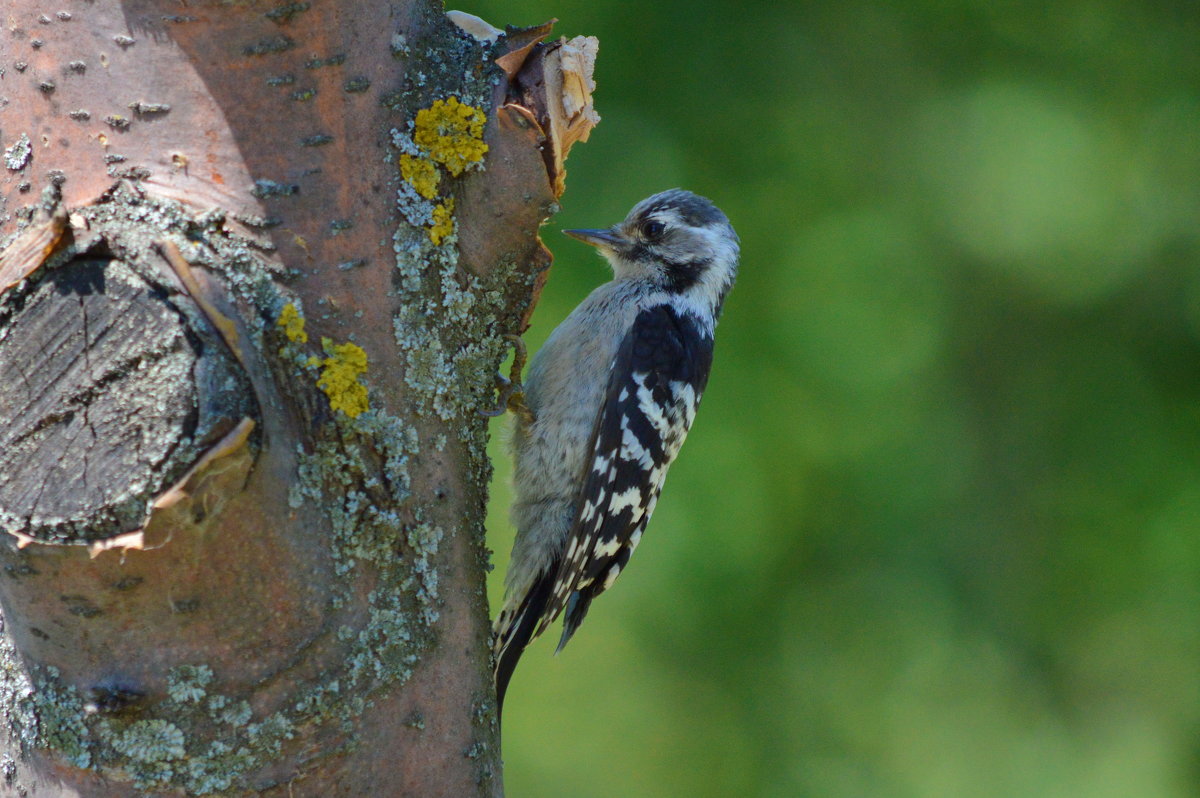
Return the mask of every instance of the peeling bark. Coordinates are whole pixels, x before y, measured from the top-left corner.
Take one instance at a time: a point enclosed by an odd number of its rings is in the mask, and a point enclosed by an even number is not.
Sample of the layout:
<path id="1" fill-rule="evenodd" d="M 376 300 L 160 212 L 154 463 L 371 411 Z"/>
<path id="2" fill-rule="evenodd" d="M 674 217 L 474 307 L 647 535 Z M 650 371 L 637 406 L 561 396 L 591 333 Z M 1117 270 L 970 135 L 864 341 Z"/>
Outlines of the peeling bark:
<path id="1" fill-rule="evenodd" d="M 550 27 L 498 32 L 444 14 L 431 2 L 84 2 L 61 12 L 36 0 L 15 0 L 0 33 L 0 242 L 0 610 L 0 705 L 8 721 L 0 768 L 3 795 L 500 795 L 500 757 L 488 658 L 483 517 L 488 475 L 484 418 L 506 334 L 524 331 L 550 260 L 536 233 L 562 194 L 565 152 L 597 121 L 590 104 L 593 39 L 543 43 Z"/>

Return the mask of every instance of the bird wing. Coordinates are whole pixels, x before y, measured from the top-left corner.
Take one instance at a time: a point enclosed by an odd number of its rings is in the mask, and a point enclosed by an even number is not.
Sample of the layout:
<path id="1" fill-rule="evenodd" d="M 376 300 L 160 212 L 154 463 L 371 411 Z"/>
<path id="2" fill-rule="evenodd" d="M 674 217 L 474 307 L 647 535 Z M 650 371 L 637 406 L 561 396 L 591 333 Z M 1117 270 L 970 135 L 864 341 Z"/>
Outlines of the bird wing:
<path id="1" fill-rule="evenodd" d="M 691 425 L 711 368 L 714 341 L 693 316 L 668 304 L 642 309 L 619 348 L 612 366 L 606 396 L 594 427 L 591 446 L 592 456 L 576 502 L 576 515 L 535 638 L 566 608 L 561 650 L 585 616 L 591 600 L 611 586 L 633 552 L 652 513 L 667 472 Z"/>

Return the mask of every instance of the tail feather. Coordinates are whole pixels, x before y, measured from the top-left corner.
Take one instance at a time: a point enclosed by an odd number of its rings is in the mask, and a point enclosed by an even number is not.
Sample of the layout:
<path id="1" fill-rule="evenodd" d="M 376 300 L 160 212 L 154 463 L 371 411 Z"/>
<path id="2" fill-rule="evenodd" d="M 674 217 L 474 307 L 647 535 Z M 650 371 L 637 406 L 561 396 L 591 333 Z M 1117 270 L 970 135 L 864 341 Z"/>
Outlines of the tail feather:
<path id="1" fill-rule="evenodd" d="M 594 596 L 588 588 L 571 593 L 563 613 L 564 620 L 561 637 L 555 652 L 557 654 L 565 647 L 585 618 Z"/>
<path id="2" fill-rule="evenodd" d="M 554 578 L 557 568 L 551 567 L 540 576 L 513 613 L 503 612 L 498 620 L 495 657 L 495 683 L 499 716 L 502 711 L 505 695 L 514 670 L 525 648 L 531 641 L 552 593 Z"/>

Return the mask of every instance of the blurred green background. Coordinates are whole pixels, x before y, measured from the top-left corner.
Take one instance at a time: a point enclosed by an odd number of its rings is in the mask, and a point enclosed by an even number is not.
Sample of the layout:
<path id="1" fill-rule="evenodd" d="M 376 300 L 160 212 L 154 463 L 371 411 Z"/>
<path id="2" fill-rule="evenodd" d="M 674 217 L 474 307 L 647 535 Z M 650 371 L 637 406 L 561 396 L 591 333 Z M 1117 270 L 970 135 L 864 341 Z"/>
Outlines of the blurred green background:
<path id="1" fill-rule="evenodd" d="M 1142 798 L 1200 796 L 1200 5 L 1194 0 L 969 0 L 795 3 L 577 0 L 486 1 L 457 6 L 499 25 L 561 19 L 555 33 L 600 37 L 596 100 L 603 122 L 571 155 L 562 212 L 543 233 L 557 260 L 527 340 L 534 346 L 609 272 L 591 250 L 558 235 L 558 228 L 610 225 L 645 195 L 679 185 L 713 198 L 742 235 L 742 273 L 720 324 L 714 373 L 697 421 L 635 560 L 561 655 L 552 658 L 557 629 L 528 650 L 509 693 L 504 733 L 507 793 L 514 798 L 1036 796 Z M 490 595 L 497 606 L 511 540 L 507 458 L 499 439 L 490 539 L 496 555 Z"/>

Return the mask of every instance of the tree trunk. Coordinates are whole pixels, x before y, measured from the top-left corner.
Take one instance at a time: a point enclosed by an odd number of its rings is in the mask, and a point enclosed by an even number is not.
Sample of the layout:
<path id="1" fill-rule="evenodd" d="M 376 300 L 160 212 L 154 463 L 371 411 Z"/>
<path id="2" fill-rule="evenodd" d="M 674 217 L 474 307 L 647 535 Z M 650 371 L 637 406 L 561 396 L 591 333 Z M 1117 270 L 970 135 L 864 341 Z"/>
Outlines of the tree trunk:
<path id="1" fill-rule="evenodd" d="M 0 37 L 0 241 L 0 525 L 1 707 L 7 720 L 0 795 L 500 796 L 500 747 L 489 668 L 483 518 L 489 469 L 483 408 L 494 404 L 493 375 L 505 353 L 504 335 L 523 331 L 550 260 L 536 233 L 561 194 L 565 152 L 597 121 L 590 105 L 592 39 L 543 43 L 550 26 L 500 35 L 462 14 L 451 20 L 429 1 L 323 0 L 275 3 L 183 0 L 9 0 Z"/>

